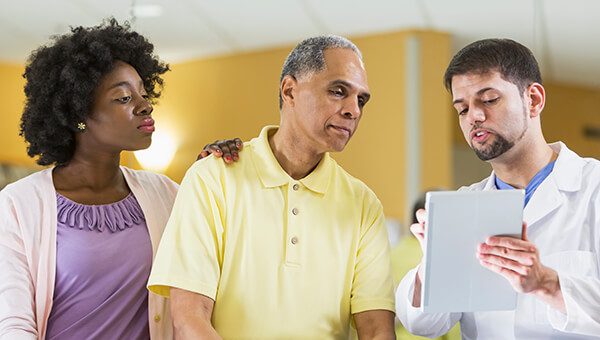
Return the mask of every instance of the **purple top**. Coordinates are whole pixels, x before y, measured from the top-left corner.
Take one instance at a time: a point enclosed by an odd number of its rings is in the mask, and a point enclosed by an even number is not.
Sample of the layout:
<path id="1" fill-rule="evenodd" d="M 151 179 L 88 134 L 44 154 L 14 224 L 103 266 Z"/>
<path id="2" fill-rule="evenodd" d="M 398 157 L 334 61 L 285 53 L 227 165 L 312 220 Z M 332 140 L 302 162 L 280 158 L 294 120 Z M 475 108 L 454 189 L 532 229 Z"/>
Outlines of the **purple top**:
<path id="1" fill-rule="evenodd" d="M 152 247 L 143 212 L 133 194 L 115 203 L 94 206 L 78 204 L 57 193 L 57 210 L 58 216 L 56 270 L 56 276 L 52 308 L 48 322 L 46 339 L 149 339 L 148 316 L 148 294 L 146 286 L 152 263 Z"/>

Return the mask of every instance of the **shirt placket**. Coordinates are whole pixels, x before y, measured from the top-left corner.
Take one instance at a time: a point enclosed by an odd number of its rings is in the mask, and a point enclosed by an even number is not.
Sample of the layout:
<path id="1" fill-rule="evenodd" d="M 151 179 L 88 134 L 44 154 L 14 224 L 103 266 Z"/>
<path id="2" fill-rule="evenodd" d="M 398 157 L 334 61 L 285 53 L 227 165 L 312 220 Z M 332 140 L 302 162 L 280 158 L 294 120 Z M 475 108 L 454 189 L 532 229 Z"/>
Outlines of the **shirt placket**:
<path id="1" fill-rule="evenodd" d="M 303 216 L 301 216 L 307 212 L 302 210 L 303 207 L 300 204 L 302 195 L 304 190 L 301 184 L 297 181 L 293 181 L 288 184 L 288 191 L 287 232 L 285 240 L 286 256 L 286 264 L 291 265 L 301 265 L 301 256 L 304 240 L 302 236 L 302 224 Z"/>

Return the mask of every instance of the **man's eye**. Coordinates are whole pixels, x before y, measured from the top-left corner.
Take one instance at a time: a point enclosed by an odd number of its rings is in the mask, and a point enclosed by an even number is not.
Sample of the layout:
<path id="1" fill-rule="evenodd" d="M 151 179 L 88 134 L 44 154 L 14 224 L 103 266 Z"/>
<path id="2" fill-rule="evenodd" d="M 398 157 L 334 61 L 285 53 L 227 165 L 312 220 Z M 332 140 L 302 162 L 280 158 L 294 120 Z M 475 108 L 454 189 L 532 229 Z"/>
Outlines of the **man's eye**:
<path id="1" fill-rule="evenodd" d="M 498 99 L 499 98 L 495 98 L 493 99 L 492 99 L 484 101 L 484 103 L 489 104 L 491 104 L 497 101 Z"/>
<path id="2" fill-rule="evenodd" d="M 116 99 L 118 101 L 122 103 L 127 103 L 131 100 L 131 96 L 127 96 L 123 97 Z"/>
<path id="3" fill-rule="evenodd" d="M 334 89 L 336 90 L 330 90 L 330 94 L 331 93 L 334 95 L 339 96 L 343 96 L 343 91 L 339 89 Z"/>
<path id="4" fill-rule="evenodd" d="M 466 109 L 460 110 L 458 112 L 459 115 L 463 115 L 467 113 L 468 112 L 468 108 L 464 108 Z"/>

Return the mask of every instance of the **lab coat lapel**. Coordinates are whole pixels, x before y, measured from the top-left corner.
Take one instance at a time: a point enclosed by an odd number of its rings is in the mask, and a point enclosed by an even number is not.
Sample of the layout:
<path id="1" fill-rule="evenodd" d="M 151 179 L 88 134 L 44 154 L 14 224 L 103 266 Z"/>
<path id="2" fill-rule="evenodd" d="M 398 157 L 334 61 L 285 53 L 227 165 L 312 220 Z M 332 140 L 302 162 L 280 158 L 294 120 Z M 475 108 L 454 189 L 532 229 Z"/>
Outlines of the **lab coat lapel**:
<path id="1" fill-rule="evenodd" d="M 551 213 L 564 203 L 564 198 L 556 184 L 554 176 L 548 176 L 537 189 L 524 210 L 524 219 L 527 223 L 528 229 L 535 227 L 535 223 Z"/>
<path id="2" fill-rule="evenodd" d="M 560 142 L 549 145 L 558 155 L 553 171 L 542 183 L 536 190 L 524 211 L 524 218 L 529 227 L 533 227 L 535 223 L 551 213 L 563 204 L 566 200 L 565 196 L 567 192 L 574 192 L 580 190 L 583 184 L 583 178 L 582 174 L 584 162 L 580 157 L 570 150 L 563 144 L 563 143 Z"/>

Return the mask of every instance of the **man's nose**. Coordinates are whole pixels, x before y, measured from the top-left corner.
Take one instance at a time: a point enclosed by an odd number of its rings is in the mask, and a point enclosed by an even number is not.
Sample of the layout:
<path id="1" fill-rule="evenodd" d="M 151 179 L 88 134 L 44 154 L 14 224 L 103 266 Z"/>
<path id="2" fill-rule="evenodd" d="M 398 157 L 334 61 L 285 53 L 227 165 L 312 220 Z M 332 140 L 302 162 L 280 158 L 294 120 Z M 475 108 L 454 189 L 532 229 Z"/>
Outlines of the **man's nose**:
<path id="1" fill-rule="evenodd" d="M 481 107 L 474 105 L 472 105 L 469 109 L 467 113 L 467 119 L 469 124 L 473 125 L 473 124 L 482 122 L 486 120 L 486 115 L 485 111 Z"/>
<path id="2" fill-rule="evenodd" d="M 349 97 L 345 100 L 343 110 L 343 115 L 348 118 L 356 119 L 360 118 L 361 112 L 362 114 L 362 109 L 359 103 L 359 99 L 357 98 Z"/>

